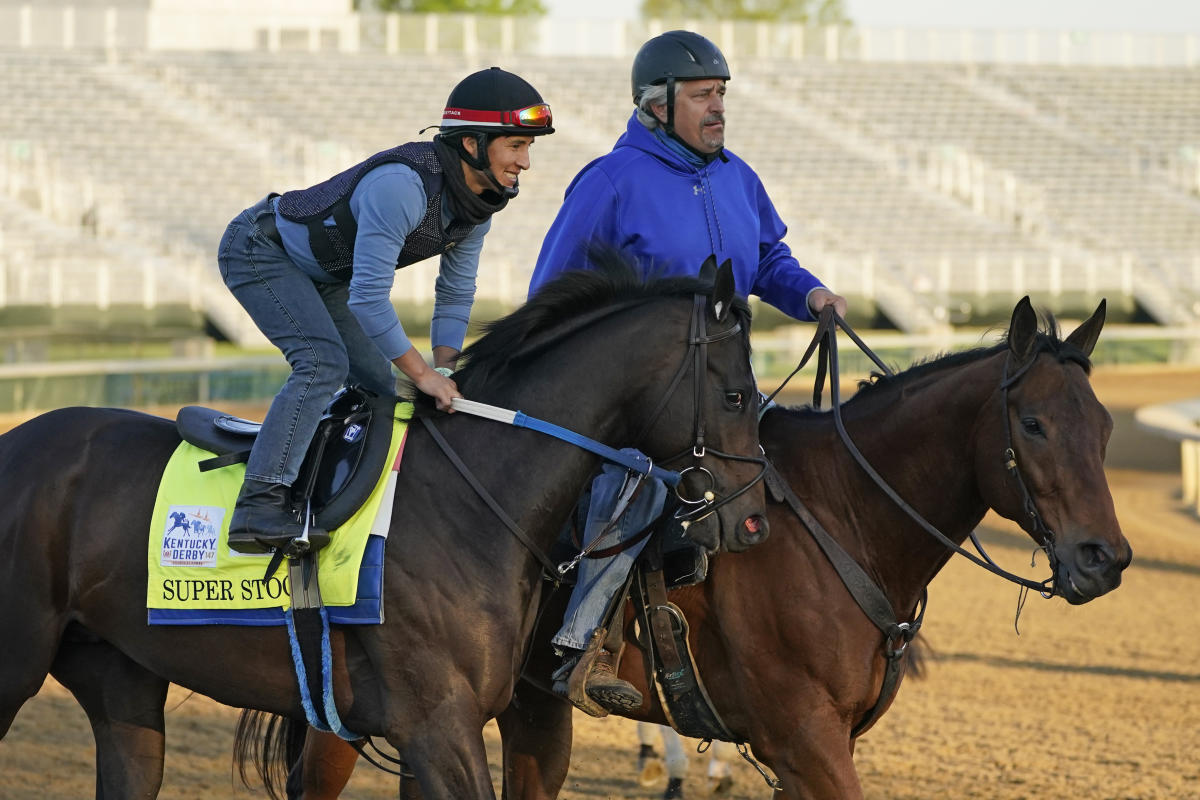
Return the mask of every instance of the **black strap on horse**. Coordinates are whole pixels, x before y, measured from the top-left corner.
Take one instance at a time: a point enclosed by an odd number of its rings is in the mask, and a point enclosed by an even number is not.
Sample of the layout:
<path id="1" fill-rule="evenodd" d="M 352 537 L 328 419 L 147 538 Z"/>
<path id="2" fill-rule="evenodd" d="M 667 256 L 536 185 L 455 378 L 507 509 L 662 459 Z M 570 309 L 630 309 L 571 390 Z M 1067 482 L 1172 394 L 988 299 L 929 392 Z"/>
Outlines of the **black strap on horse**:
<path id="1" fill-rule="evenodd" d="M 900 658 L 921 626 L 928 594 L 923 590 L 911 623 L 899 623 L 888 598 L 859 565 L 821 525 L 772 465 L 767 481 L 769 490 L 785 501 L 810 532 L 865 615 L 884 635 L 887 664 L 883 683 L 878 701 L 850 733 L 855 737 L 879 716 L 885 703 L 896 690 L 901 676 Z M 813 406 L 819 409 L 825 378 L 829 378 L 832 412 L 839 436 L 850 454 L 873 481 L 893 502 L 924 530 L 950 549 L 991 572 L 1022 587 L 1023 591 L 1033 589 L 1045 596 L 1052 594 L 1054 577 L 1042 582 L 1036 582 L 1006 571 L 994 562 L 979 542 L 975 530 L 969 536 L 981 555 L 976 556 L 948 538 L 910 505 L 884 480 L 859 451 L 847 432 L 841 415 L 836 332 L 840 326 L 885 375 L 893 374 L 830 305 L 821 311 L 817 330 L 800 363 L 768 398 L 764 406 L 780 392 L 790 379 L 804 367 L 815 351 L 819 349 Z M 1005 362 L 1001 388 L 1007 445 L 1004 453 L 1006 469 L 1015 476 L 1023 498 L 1023 504 L 1052 559 L 1053 532 L 1045 526 L 1018 467 L 1012 441 L 1007 409 L 1007 392 L 1033 364 L 1032 358 L 1020 370 L 1009 376 L 1009 360 Z"/>
<path id="2" fill-rule="evenodd" d="M 1019 586 L 1037 591 L 1046 596 L 1053 594 L 1053 576 L 1045 581 L 1037 582 L 1002 569 L 990 558 L 982 558 L 967 550 L 949 538 L 929 522 L 897 493 L 864 457 L 846 431 L 841 412 L 836 334 L 836 328 L 841 327 L 876 364 L 882 366 L 882 362 L 852 331 L 847 323 L 833 310 L 831 305 L 821 311 L 821 320 L 813 343 L 821 341 L 822 361 L 828 365 L 832 413 L 839 436 L 847 450 L 867 475 L 898 507 L 924 530 L 945 546 L 979 566 Z M 1007 376 L 1007 362 L 1002 386 L 1004 403 L 1002 411 L 1007 422 L 1007 389 L 1022 377 L 1029 365 L 1011 377 Z M 1004 455 L 1006 469 L 1017 470 L 1010 434 Z M 818 405 L 821 387 L 819 382 L 814 394 L 814 405 Z M 813 347 L 811 343 L 805 357 L 811 354 Z M 973 542 L 979 547 L 978 540 L 972 535 Z M 893 374 L 884 368 L 887 375 Z M 1019 484 L 1024 489 L 1024 481 Z"/>
<path id="3" fill-rule="evenodd" d="M 682 611 L 668 600 L 666 583 L 664 578 L 661 539 L 656 537 L 643 551 L 639 560 L 640 568 L 637 573 L 638 590 L 635 606 L 643 636 L 648 681 L 652 687 L 656 681 L 662 690 L 661 695 L 664 709 L 673 728 L 685 736 L 702 739 L 734 742 L 738 739 L 727 727 L 711 702 L 697 669 L 687 641 L 688 625 Z"/>
<path id="4" fill-rule="evenodd" d="M 809 531 L 834 568 L 847 590 L 866 616 L 881 632 L 885 639 L 886 666 L 880 693 L 875 704 L 851 731 L 852 739 L 864 731 L 882 712 L 884 706 L 898 688 L 901 676 L 902 656 L 922 626 L 927 600 L 927 591 L 923 590 L 910 622 L 898 622 L 889 598 L 810 512 L 778 472 L 772 467 L 767 479 L 769 490 L 784 500 Z"/>
<path id="5" fill-rule="evenodd" d="M 729 495 L 718 499 L 709 497 L 691 498 L 684 495 L 681 488 L 683 480 L 675 488 L 676 494 L 683 504 L 676 513 L 676 518 L 687 525 L 709 516 L 720 507 L 734 500 L 755 486 L 766 475 L 767 463 L 764 457 L 739 455 L 717 450 L 708 446 L 706 442 L 707 425 L 703 410 L 703 400 L 707 387 L 706 375 L 707 345 L 732 337 L 743 331 L 739 322 L 715 334 L 708 334 L 706 318 L 708 299 L 705 295 L 695 294 L 687 342 L 692 359 L 685 355 L 663 395 L 635 440 L 640 442 L 650 431 L 691 365 L 694 373 L 693 392 L 694 397 L 693 446 L 661 462 L 667 464 L 690 455 L 699 463 L 708 455 L 727 460 L 757 463 L 761 465 L 760 471 L 752 480 Z M 698 463 L 680 470 L 681 476 L 693 471 L 709 472 Z"/>
<path id="6" fill-rule="evenodd" d="M 443 453 L 447 457 L 476 493 L 518 540 L 538 559 L 550 580 L 557 580 L 559 575 L 557 567 L 529 536 L 507 513 L 480 482 L 437 429 L 429 417 L 421 415 L 420 420 Z"/>

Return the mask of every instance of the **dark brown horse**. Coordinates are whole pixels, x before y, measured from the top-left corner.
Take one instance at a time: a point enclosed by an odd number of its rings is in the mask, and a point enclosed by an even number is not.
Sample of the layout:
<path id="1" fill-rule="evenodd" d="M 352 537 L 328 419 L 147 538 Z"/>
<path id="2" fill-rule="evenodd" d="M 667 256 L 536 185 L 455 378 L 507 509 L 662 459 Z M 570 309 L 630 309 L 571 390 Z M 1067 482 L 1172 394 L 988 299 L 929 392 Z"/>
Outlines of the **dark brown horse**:
<path id="1" fill-rule="evenodd" d="M 1021 524 L 1050 557 L 1054 574 L 1046 586 L 1072 604 L 1085 603 L 1117 587 L 1132 553 L 1117 521 L 1102 465 L 1112 419 L 1091 391 L 1089 358 L 1103 324 L 1103 305 L 1063 342 L 1054 327 L 1039 333 L 1033 309 L 1025 299 L 1015 309 L 1006 341 L 998 346 L 943 357 L 868 384 L 841 408 L 847 434 L 878 473 L 923 519 L 960 544 L 990 509 Z M 881 712 L 893 699 L 881 695 L 890 644 L 855 602 L 815 538 L 786 502 L 767 506 L 772 538 L 748 551 L 715 557 L 705 583 L 671 592 L 669 599 L 685 612 L 701 675 L 722 721 L 779 777 L 781 798 L 862 798 L 852 758 L 858 729 L 882 700 Z M 829 412 L 772 408 L 762 419 L 759 435 L 771 461 L 803 504 L 885 594 L 897 620 L 912 620 L 925 588 L 953 553 L 889 498 L 850 454 Z M 538 687 L 550 668 L 549 627 L 538 633 L 532 661 L 511 705 L 499 718 L 504 750 L 505 798 L 525 800 L 555 798 L 565 779 L 571 750 L 571 706 Z M 301 767 L 306 800 L 336 796 L 353 768 L 356 753 L 338 739 L 309 734 Z M 639 687 L 648 702 L 629 716 L 661 723 L 666 721 L 630 626 L 620 673 Z"/>
<path id="2" fill-rule="evenodd" d="M 305 719 L 283 628 L 147 626 L 146 539 L 159 475 L 180 440 L 171 421 L 116 409 L 68 408 L 45 414 L 0 437 L 0 553 L 0 639 L 7 655 L 0 659 L 0 736 L 50 672 L 75 694 L 91 720 L 96 739 L 98 797 L 149 798 L 157 794 L 163 769 L 163 706 L 169 680 L 229 704 Z M 433 422 L 479 480 L 535 545 L 529 550 L 497 518 L 419 424 L 411 424 L 393 510 L 385 571 L 385 624 L 337 628 L 332 638 L 336 703 L 347 729 L 384 738 L 413 766 L 425 797 L 447 800 L 494 797 L 481 732 L 485 722 L 508 706 L 537 611 L 542 564 L 531 549 L 547 550 L 599 461 L 593 454 L 542 434 L 459 413 Z M 743 548 L 765 533 L 762 486 L 737 494 L 761 475 L 761 465 L 720 454 L 760 456 L 745 304 L 732 302 L 732 276 L 718 272 L 717 287 L 683 279 L 643 285 L 625 268 L 566 275 L 521 309 L 495 324 L 468 352 L 458 382 L 467 397 L 557 423 L 611 446 L 638 446 L 659 464 L 680 470 L 692 464 L 698 430 L 705 430 L 707 454 L 700 463 L 716 475 L 718 500 L 727 499 L 704 525 L 719 523 L 726 547 Z"/>

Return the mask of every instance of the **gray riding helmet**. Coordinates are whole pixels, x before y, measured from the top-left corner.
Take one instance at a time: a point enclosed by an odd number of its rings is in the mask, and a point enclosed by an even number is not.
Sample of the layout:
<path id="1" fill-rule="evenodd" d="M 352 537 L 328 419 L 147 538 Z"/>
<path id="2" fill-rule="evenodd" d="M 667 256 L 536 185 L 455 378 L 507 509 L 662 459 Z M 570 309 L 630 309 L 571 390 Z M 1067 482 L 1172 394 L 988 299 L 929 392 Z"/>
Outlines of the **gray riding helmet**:
<path id="1" fill-rule="evenodd" d="M 730 71 L 724 55 L 710 40 L 694 32 L 682 30 L 672 30 L 653 38 L 644 43 L 634 58 L 631 74 L 632 94 L 635 105 L 641 101 L 641 87 L 665 83 L 667 87 L 667 133 L 673 132 L 675 82 L 680 81 L 707 79 L 730 80 Z"/>

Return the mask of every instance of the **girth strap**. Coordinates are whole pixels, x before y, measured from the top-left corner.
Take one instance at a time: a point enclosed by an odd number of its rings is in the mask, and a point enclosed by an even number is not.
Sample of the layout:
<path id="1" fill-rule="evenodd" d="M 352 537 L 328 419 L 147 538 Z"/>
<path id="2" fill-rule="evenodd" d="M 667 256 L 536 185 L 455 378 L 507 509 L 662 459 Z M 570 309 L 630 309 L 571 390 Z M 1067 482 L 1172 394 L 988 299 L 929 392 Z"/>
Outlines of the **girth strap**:
<path id="1" fill-rule="evenodd" d="M 642 628 L 649 682 L 659 687 L 664 712 L 674 729 L 685 736 L 734 742 L 739 741 L 723 722 L 708 696 L 687 643 L 688 625 L 682 611 L 668 600 L 664 577 L 660 540 L 655 538 L 643 552 L 639 574 L 639 592 L 636 605 Z"/>

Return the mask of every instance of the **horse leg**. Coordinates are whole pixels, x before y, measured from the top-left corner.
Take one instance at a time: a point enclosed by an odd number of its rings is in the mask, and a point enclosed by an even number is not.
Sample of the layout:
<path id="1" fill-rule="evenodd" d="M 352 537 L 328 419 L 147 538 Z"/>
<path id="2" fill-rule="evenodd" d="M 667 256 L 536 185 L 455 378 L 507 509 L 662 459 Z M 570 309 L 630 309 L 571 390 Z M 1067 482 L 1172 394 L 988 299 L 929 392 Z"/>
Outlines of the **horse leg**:
<path id="1" fill-rule="evenodd" d="M 349 781 L 358 759 L 358 753 L 350 745 L 335 734 L 318 731 L 308 726 L 300 759 L 294 764 L 288 777 L 287 792 L 289 800 L 336 800 Z"/>
<path id="2" fill-rule="evenodd" d="M 785 800 L 862 800 L 863 792 L 853 761 L 852 745 L 847 724 L 832 707 L 823 706 L 807 713 L 793 706 L 794 715 L 778 715 L 779 721 L 792 720 L 795 724 L 785 727 L 779 724 L 764 737 L 752 736 L 753 752 L 773 769 L 782 786 L 778 798 Z"/>
<path id="3" fill-rule="evenodd" d="M 486 715 L 481 711 L 475 695 L 460 681 L 457 686 L 441 688 L 435 695 L 441 699 L 417 713 L 400 714 L 389 727 L 385 738 L 412 772 L 423 800 L 495 799 L 496 795 L 492 783 L 482 731 Z"/>
<path id="4" fill-rule="evenodd" d="M 504 782 L 503 797 L 507 800 L 551 800 L 557 797 L 568 773 L 572 744 L 572 705 L 522 681 L 517 685 L 512 703 L 497 718 L 503 745 Z"/>
<path id="5" fill-rule="evenodd" d="M 152 798 L 157 796 L 162 783 L 165 746 L 164 713 L 168 682 L 149 672 L 106 642 L 98 640 L 89 642 L 65 641 L 61 647 L 50 673 L 73 694 L 85 711 L 91 724 L 96 744 L 97 798 Z"/>
<path id="6" fill-rule="evenodd" d="M 308 726 L 302 751 L 289 773 L 287 783 L 287 800 L 336 800 L 347 785 L 355 768 L 359 754 L 351 745 L 333 733 L 321 732 Z M 399 779 L 399 800 L 421 800 L 424 796 L 415 778 L 407 772 Z"/>
<path id="7" fill-rule="evenodd" d="M 18 583 L 9 570 L 0 569 L 0 586 L 4 586 L 9 605 L 8 611 L 0 616 L 0 640 L 19 649 L 19 655 L 13 654 L 0 658 L 0 740 L 7 734 L 17 714 L 26 701 L 35 696 L 41 689 L 59 646 L 59 628 L 54 621 L 33 611 L 32 590 Z"/>

